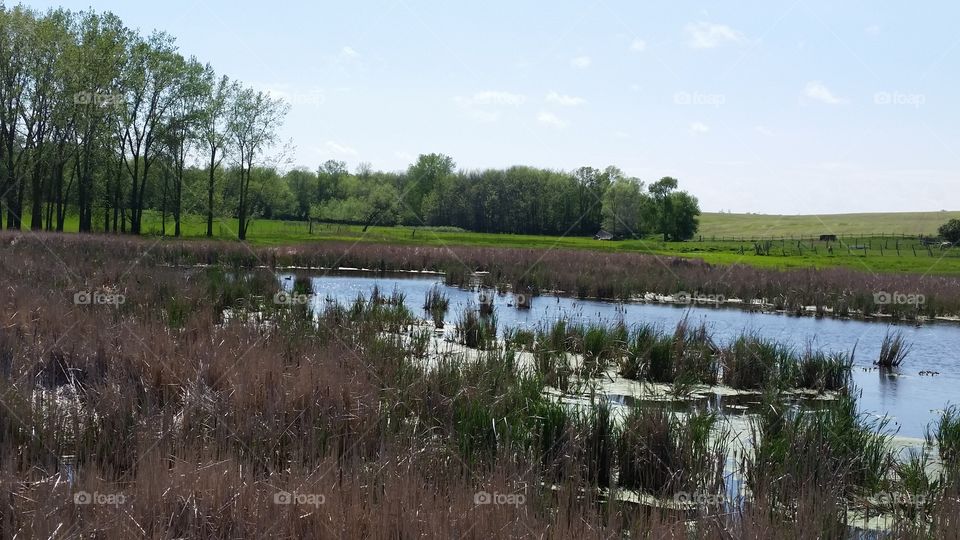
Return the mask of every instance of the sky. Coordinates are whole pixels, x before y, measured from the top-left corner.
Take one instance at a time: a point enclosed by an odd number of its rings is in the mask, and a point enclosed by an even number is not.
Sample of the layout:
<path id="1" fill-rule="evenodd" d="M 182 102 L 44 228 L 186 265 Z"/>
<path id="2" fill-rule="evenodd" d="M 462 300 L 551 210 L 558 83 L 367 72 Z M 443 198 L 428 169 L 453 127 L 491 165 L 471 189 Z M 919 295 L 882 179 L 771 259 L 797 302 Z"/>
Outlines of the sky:
<path id="1" fill-rule="evenodd" d="M 280 2 L 204 0 L 147 1 L 25 1 L 33 8 L 61 7 L 115 12 L 132 28 L 163 30 L 176 37 L 181 53 L 212 64 L 217 71 L 288 100 L 292 107 L 279 135 L 295 144 L 294 164 L 314 169 L 328 159 L 344 160 L 352 168 L 363 161 L 381 170 L 403 170 L 422 153 L 440 152 L 452 156 L 461 170 L 528 165 L 561 170 L 614 165 L 648 183 L 669 175 L 699 198 L 702 210 L 789 214 L 960 210 L 960 60 L 960 2 L 939 1 L 917 3 L 825 0 L 713 2 L 578 2 L 486 1 Z"/>

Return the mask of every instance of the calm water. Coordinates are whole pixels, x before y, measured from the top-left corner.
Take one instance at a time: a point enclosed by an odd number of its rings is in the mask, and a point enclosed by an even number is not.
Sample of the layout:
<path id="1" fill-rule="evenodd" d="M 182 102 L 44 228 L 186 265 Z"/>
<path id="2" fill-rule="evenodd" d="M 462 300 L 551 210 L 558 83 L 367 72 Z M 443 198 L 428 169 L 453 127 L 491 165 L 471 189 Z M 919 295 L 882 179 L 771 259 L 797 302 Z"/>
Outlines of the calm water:
<path id="1" fill-rule="evenodd" d="M 801 348 L 809 344 L 824 350 L 848 352 L 856 346 L 854 379 L 862 394 L 860 405 L 863 411 L 880 416 L 889 415 L 892 429 L 898 429 L 901 436 L 922 437 L 926 426 L 947 403 L 960 403 L 960 326 L 948 324 L 929 324 L 921 327 L 899 326 L 913 348 L 898 376 L 881 375 L 878 371 L 863 371 L 879 356 L 881 342 L 889 326 L 883 323 L 799 317 L 725 309 L 647 304 L 623 304 L 548 296 L 536 297 L 530 310 L 519 310 L 508 306 L 513 300 L 511 295 L 495 297 L 499 327 L 535 328 L 542 322 L 564 317 L 575 320 L 614 322 L 622 317 L 627 324 L 654 323 L 670 330 L 684 317 L 697 324 L 704 322 L 719 342 L 726 342 L 747 331 Z M 327 297 L 348 305 L 361 293 L 368 297 L 375 284 L 387 295 L 396 288 L 405 294 L 407 307 L 416 314 L 423 314 L 422 306 L 426 292 L 438 282 L 452 302 L 446 320 L 451 324 L 470 300 L 476 305 L 478 293 L 442 285 L 438 277 L 369 277 L 330 275 L 311 277 L 317 307 L 321 307 Z M 287 289 L 292 287 L 292 274 L 281 274 L 281 281 Z M 921 371 L 937 371 L 941 374 L 933 377 L 917 375 Z"/>

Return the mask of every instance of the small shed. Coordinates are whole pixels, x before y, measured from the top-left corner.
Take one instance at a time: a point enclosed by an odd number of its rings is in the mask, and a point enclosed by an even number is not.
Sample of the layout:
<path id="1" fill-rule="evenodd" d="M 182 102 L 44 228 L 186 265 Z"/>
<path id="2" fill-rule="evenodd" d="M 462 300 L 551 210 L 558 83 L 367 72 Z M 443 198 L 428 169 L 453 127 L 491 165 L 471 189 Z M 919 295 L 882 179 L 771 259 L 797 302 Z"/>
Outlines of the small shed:
<path id="1" fill-rule="evenodd" d="M 614 240 L 616 236 L 606 230 L 601 230 L 594 235 L 594 240 Z"/>

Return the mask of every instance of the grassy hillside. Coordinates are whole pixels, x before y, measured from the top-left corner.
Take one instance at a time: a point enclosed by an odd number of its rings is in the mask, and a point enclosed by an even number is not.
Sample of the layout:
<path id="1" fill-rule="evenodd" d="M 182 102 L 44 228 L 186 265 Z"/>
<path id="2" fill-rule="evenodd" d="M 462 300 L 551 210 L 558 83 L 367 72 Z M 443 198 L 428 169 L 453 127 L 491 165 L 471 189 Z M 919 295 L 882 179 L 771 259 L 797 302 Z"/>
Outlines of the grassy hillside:
<path id="1" fill-rule="evenodd" d="M 858 214 L 808 215 L 723 214 L 707 213 L 702 216 L 700 233 L 705 238 L 728 236 L 760 237 L 765 236 L 806 236 L 826 234 L 851 235 L 879 235 L 883 234 L 930 235 L 936 234 L 938 227 L 950 219 L 960 219 L 960 211 L 943 212 L 868 213 Z"/>

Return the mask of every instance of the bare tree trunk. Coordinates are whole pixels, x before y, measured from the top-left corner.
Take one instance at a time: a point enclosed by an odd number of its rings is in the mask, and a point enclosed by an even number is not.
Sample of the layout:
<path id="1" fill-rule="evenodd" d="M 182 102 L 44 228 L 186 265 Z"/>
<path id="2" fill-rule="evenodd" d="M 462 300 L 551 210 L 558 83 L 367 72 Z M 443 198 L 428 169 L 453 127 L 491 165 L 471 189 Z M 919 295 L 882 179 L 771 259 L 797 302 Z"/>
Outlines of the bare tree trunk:
<path id="1" fill-rule="evenodd" d="M 240 191 L 240 196 L 238 214 L 239 219 L 238 228 L 238 240 L 246 240 L 246 235 L 248 222 L 247 215 L 248 194 L 247 193 L 251 172 L 248 168 L 241 164 Z"/>
<path id="2" fill-rule="evenodd" d="M 34 172 L 31 184 L 31 230 L 36 231 L 42 230 L 43 218 L 42 193 L 43 183 L 43 162 L 38 159 L 34 168 Z"/>
<path id="3" fill-rule="evenodd" d="M 207 224 L 206 237 L 213 237 L 213 227 L 214 211 L 213 207 L 214 203 L 215 179 L 216 157 L 216 147 L 211 150 L 209 173 L 207 191 L 208 198 L 207 203 Z"/>
<path id="4" fill-rule="evenodd" d="M 182 170 L 178 174 L 179 177 L 176 182 L 174 188 L 175 193 L 174 207 L 175 230 L 174 237 L 181 237 L 181 224 L 182 202 Z"/>
<path id="5" fill-rule="evenodd" d="M 168 183 L 169 171 L 165 168 L 163 176 L 162 203 L 161 201 L 161 235 L 166 237 L 166 226 L 167 204 Z"/>

